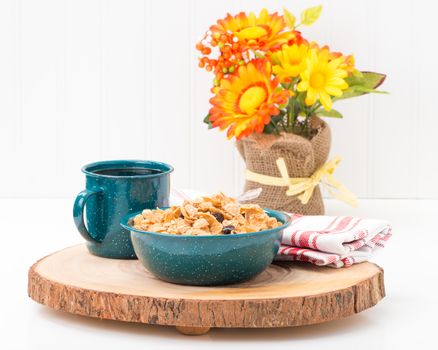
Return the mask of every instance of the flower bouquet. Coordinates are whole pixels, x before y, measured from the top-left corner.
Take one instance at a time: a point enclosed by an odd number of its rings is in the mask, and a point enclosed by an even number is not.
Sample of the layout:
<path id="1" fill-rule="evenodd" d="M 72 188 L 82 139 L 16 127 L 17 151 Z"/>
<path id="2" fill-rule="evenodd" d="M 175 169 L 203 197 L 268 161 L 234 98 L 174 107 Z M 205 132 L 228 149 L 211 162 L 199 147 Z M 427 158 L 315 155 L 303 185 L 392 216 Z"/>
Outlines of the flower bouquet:
<path id="1" fill-rule="evenodd" d="M 242 12 L 234 16 L 229 14 L 210 27 L 203 38 L 195 47 L 203 54 L 199 59 L 199 66 L 214 74 L 211 103 L 212 107 L 204 120 L 211 128 L 227 129 L 228 138 L 236 137 L 238 150 L 246 163 L 246 191 L 261 186 L 263 190 L 256 202 L 264 207 L 304 214 L 324 214 L 324 208 L 319 185 L 323 184 L 334 197 L 355 205 L 355 196 L 333 178 L 333 171 L 341 159 L 337 157 L 327 163 L 331 140 L 329 127 L 320 117 L 342 118 L 342 113 L 332 108 L 333 102 L 374 92 L 384 82 L 385 74 L 359 71 L 355 66 L 354 57 L 330 50 L 330 48 L 304 38 L 298 28 L 311 25 L 320 17 L 322 6 L 315 6 L 302 12 L 299 23 L 292 13 L 285 9 L 282 14 L 270 13 L 265 8 L 258 14 Z"/>

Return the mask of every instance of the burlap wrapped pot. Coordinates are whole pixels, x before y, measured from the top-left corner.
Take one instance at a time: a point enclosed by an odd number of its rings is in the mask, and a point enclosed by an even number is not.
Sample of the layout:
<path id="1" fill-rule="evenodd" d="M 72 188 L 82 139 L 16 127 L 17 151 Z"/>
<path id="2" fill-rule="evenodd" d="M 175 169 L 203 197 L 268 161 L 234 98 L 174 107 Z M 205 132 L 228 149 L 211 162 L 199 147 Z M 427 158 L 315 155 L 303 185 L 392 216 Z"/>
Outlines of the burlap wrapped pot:
<path id="1" fill-rule="evenodd" d="M 312 127 L 317 128 L 318 132 L 309 140 L 301 136 L 289 133 L 283 133 L 279 135 L 265 134 L 255 134 L 237 141 L 237 147 L 246 164 L 247 169 L 255 173 L 277 177 L 282 177 L 275 161 L 282 156 L 284 160 L 290 177 L 309 177 L 327 161 L 331 143 L 331 135 L 329 125 L 316 116 L 311 121 Z M 308 215 L 324 215 L 324 206 L 319 186 L 316 187 L 312 196 L 308 203 L 304 205 L 296 196 L 286 196 L 287 186 L 270 186 L 247 180 L 245 186 L 245 191 L 260 187 L 264 190 L 257 199 L 250 201 L 267 208 Z"/>

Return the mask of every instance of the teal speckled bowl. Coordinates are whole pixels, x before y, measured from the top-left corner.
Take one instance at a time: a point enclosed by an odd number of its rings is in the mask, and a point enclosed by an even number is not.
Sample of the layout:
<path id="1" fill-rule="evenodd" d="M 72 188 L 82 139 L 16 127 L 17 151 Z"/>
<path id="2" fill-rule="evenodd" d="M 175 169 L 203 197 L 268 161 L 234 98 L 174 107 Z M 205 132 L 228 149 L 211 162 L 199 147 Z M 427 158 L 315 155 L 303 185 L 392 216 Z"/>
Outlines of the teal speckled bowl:
<path id="1" fill-rule="evenodd" d="M 188 236 L 149 232 L 138 230 L 129 225 L 130 221 L 137 213 L 127 215 L 121 221 L 122 227 L 131 231 L 131 238 L 136 255 L 143 265 L 158 278 L 168 282 L 180 284 L 209 286 L 230 284 L 242 282 L 250 279 L 262 272 L 273 260 L 279 248 L 284 228 L 290 225 L 290 218 L 286 213 L 265 209 L 265 212 L 283 223 L 283 225 L 276 228 L 252 233 L 211 236 Z"/>

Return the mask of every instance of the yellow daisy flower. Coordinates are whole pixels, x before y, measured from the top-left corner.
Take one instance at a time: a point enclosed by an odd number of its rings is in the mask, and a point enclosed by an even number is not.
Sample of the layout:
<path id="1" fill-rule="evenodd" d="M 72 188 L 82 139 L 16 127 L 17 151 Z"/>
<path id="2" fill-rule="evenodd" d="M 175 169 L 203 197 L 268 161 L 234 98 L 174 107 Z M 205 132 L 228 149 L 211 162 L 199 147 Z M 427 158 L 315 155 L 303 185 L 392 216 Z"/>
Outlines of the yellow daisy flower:
<path id="1" fill-rule="evenodd" d="M 282 82 L 290 80 L 292 78 L 299 76 L 306 67 L 306 60 L 308 52 L 308 46 L 304 44 L 300 45 L 294 44 L 290 46 L 288 45 L 283 45 L 280 51 L 278 51 L 272 54 L 273 68 L 273 72 Z"/>
<path id="2" fill-rule="evenodd" d="M 343 95 L 343 90 L 347 89 L 348 85 L 343 78 L 348 77 L 348 72 L 340 67 L 344 62 L 343 57 L 331 60 L 328 51 L 323 51 L 319 52 L 315 49 L 312 49 L 306 63 L 307 63 L 306 69 L 300 74 L 301 80 L 297 86 L 297 90 L 301 92 L 307 91 L 305 101 L 306 105 L 311 106 L 318 100 L 320 101 L 324 108 L 328 111 L 332 109 L 332 101 L 331 96 L 339 97 Z"/>

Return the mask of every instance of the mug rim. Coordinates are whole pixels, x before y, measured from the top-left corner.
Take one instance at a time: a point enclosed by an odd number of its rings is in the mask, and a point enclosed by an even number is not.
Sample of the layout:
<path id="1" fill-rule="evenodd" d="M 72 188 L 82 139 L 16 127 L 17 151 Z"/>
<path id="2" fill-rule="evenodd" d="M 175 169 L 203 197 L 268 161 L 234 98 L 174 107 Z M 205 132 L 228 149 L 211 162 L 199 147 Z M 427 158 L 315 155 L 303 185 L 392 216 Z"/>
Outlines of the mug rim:
<path id="1" fill-rule="evenodd" d="M 174 167 L 166 163 L 152 160 L 120 159 L 122 160 L 108 160 L 100 161 L 89 163 L 85 165 L 81 168 L 81 171 L 88 176 L 99 178 L 109 178 L 113 179 L 126 178 L 132 179 L 139 178 L 151 178 L 158 177 L 164 175 L 169 174 L 174 171 Z M 128 166 L 141 166 L 148 167 L 154 169 L 154 165 L 156 166 L 160 166 L 161 168 L 154 170 L 160 170 L 159 173 L 152 174 L 130 175 L 117 175 L 97 174 L 89 169 L 93 167 L 97 167 L 97 171 L 99 166 L 111 165 L 118 166 L 122 165 L 127 163 L 131 164 Z M 163 168 L 167 169 L 162 171 Z"/>

